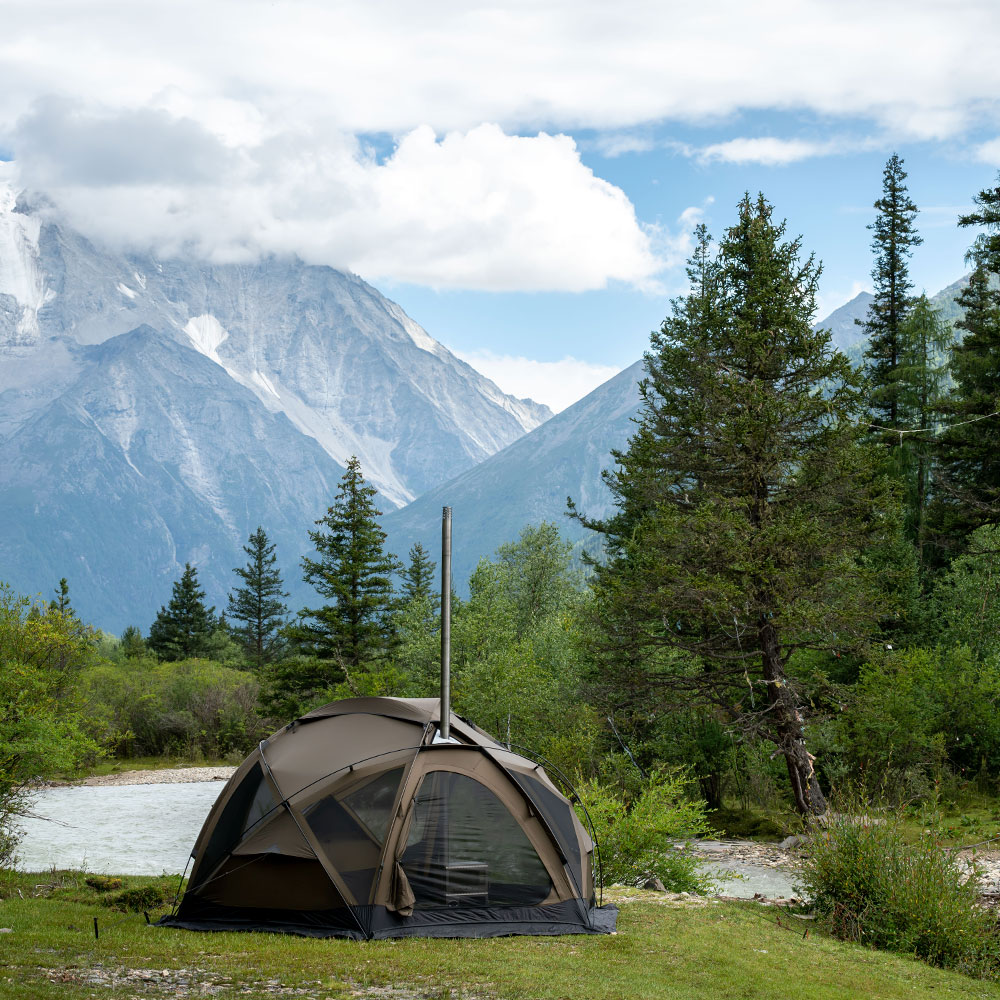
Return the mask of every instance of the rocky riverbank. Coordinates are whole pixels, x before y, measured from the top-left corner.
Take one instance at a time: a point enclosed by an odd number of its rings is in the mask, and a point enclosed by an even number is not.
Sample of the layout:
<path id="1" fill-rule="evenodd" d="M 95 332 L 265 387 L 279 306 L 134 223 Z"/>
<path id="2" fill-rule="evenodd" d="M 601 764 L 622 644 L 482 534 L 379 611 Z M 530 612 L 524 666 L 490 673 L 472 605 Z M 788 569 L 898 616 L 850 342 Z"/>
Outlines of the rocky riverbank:
<path id="1" fill-rule="evenodd" d="M 74 782 L 46 782 L 51 787 L 77 786 L 89 786 L 104 787 L 136 785 L 170 784 L 215 781 L 227 781 L 236 769 L 231 766 L 209 766 L 205 767 L 186 767 L 163 769 L 132 770 L 92 776 Z"/>

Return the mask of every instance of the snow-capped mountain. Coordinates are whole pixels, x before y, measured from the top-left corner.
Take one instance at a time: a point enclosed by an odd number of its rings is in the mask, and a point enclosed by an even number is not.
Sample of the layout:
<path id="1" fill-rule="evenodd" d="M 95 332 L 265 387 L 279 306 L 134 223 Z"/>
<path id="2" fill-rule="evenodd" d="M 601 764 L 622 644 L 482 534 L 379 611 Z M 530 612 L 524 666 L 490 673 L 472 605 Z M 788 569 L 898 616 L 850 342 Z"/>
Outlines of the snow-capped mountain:
<path id="1" fill-rule="evenodd" d="M 0 576 L 22 590 L 49 592 L 61 575 L 69 578 L 78 611 L 108 629 L 147 624 L 186 560 L 197 563 L 211 598 L 219 602 L 232 584 L 231 568 L 244 562 L 240 546 L 259 523 L 275 537 L 291 588 L 300 555 L 308 549 L 307 530 L 332 500 L 344 462 L 355 453 L 367 478 L 380 490 L 385 510 L 401 505 L 503 448 L 551 415 L 546 406 L 510 397 L 438 343 L 393 303 L 356 276 L 285 257 L 244 264 L 216 264 L 104 250 L 48 216 L 16 202 L 13 192 L 0 186 Z"/>

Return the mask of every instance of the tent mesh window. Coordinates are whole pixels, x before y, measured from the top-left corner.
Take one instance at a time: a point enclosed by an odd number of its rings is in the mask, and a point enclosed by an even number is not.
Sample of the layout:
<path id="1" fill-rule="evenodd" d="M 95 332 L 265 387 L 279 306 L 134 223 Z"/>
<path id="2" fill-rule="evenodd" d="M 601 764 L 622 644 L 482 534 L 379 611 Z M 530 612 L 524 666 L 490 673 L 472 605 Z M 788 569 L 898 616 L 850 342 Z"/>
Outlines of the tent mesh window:
<path id="1" fill-rule="evenodd" d="M 436 771 L 426 775 L 414 800 L 414 810 L 401 863 L 416 898 L 415 909 L 445 906 L 532 905 L 542 902 L 553 888 L 548 873 L 520 825 L 493 792 L 475 779 L 454 772 Z"/>
<path id="2" fill-rule="evenodd" d="M 262 785 L 270 796 L 268 785 L 263 779 L 263 771 L 259 765 L 255 764 L 244 777 L 229 799 L 217 821 L 209 842 L 206 846 L 196 873 L 199 884 L 209 877 L 212 871 L 238 841 L 243 831 L 249 828 L 248 814 L 260 794 Z"/>
<path id="3" fill-rule="evenodd" d="M 358 903 L 368 903 L 392 812 L 392 808 L 403 773 L 401 766 L 369 778 L 359 785 L 356 779 L 348 778 L 329 794 L 305 808 L 303 814 L 311 829 Z"/>
<path id="4" fill-rule="evenodd" d="M 534 776 L 511 770 L 511 775 L 542 815 L 557 838 L 571 871 L 575 886 L 582 895 L 586 896 L 590 887 L 584 885 L 584 867 L 575 827 L 572 806 Z"/>

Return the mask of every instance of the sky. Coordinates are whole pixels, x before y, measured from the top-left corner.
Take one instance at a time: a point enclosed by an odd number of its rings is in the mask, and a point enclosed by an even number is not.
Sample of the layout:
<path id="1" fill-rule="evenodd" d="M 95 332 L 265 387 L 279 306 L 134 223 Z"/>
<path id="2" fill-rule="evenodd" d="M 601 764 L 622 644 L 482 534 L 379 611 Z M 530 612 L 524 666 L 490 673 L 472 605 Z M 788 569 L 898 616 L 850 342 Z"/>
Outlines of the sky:
<path id="1" fill-rule="evenodd" d="M 924 244 L 915 250 L 910 270 L 917 288 L 932 293 L 961 276 L 971 234 L 954 225 L 977 191 L 997 183 L 1000 153 L 1000 5 L 993 0 L 772 0 L 703 2 L 555 0 L 328 0 L 324 2 L 4 0 L 0 52 L 0 154 L 18 183 L 97 241 L 216 261 L 245 260 L 273 252 L 355 271 L 403 306 L 430 334 L 513 393 L 562 408 L 639 357 L 685 283 L 684 264 L 697 222 L 719 235 L 731 223 L 743 191 L 762 191 L 823 265 L 818 318 L 870 286 L 870 233 L 884 162 L 895 151 L 903 158 Z"/>

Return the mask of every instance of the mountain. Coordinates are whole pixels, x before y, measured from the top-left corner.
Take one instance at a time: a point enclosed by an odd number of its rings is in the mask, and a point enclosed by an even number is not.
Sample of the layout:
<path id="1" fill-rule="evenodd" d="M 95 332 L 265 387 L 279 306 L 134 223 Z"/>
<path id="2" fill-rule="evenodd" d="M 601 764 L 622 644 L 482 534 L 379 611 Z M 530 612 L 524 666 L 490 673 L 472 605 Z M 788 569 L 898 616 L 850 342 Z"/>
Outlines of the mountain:
<path id="1" fill-rule="evenodd" d="M 832 312 L 814 325 L 814 329 L 822 328 L 830 330 L 833 344 L 856 362 L 860 361 L 866 341 L 866 335 L 863 329 L 856 321 L 865 319 L 870 305 L 874 300 L 874 296 L 870 293 L 862 291 L 852 299 Z"/>
<path id="2" fill-rule="evenodd" d="M 453 575 L 458 591 L 466 592 L 468 577 L 481 557 L 491 555 L 500 544 L 516 538 L 523 526 L 547 520 L 556 522 L 565 536 L 579 543 L 592 534 L 566 516 L 568 495 L 574 499 L 580 511 L 599 518 L 612 510 L 611 496 L 601 479 L 601 472 L 611 465 L 610 449 L 625 447 L 634 428 L 632 421 L 639 408 L 638 380 L 644 375 L 640 360 L 504 450 L 383 519 L 391 550 L 404 558 L 413 542 L 420 541 L 432 555 L 440 550 L 441 507 L 453 507 Z"/>
<path id="3" fill-rule="evenodd" d="M 106 250 L 0 189 L 0 511 L 0 577 L 22 591 L 48 593 L 62 575 L 69 579 L 74 605 L 85 618 L 115 632 L 131 622 L 146 628 L 186 561 L 194 562 L 211 599 L 222 606 L 248 534 L 260 523 L 274 538 L 293 602 L 315 599 L 296 579 L 309 528 L 332 501 L 346 458 L 357 453 L 366 476 L 380 491 L 384 510 L 397 507 L 497 452 L 551 415 L 546 407 L 507 395 L 433 339 L 398 307 L 357 276 L 283 257 L 242 264 L 215 264 Z"/>

